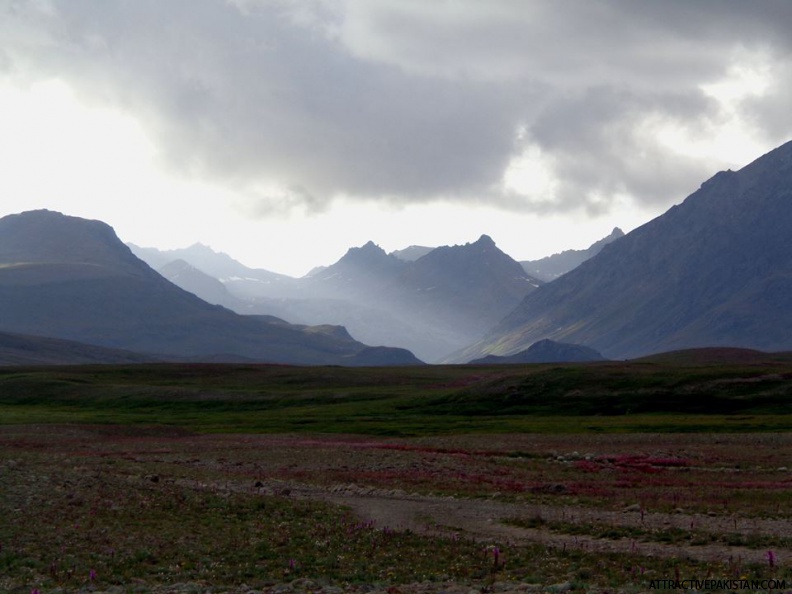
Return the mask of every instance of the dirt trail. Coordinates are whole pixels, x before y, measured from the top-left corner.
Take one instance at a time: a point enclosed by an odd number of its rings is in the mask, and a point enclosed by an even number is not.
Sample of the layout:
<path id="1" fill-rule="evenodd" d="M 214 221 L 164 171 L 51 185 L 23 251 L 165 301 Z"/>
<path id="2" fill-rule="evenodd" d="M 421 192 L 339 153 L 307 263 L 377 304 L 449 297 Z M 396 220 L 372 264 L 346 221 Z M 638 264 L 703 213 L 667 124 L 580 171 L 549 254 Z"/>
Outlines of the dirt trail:
<path id="1" fill-rule="evenodd" d="M 397 529 L 409 529 L 416 532 L 451 535 L 456 534 L 496 542 L 514 543 L 537 542 L 559 548 L 604 552 L 617 552 L 669 558 L 688 558 L 705 561 L 726 561 L 730 559 L 761 563 L 766 562 L 766 551 L 737 546 L 710 544 L 697 546 L 638 541 L 629 538 L 607 539 L 590 536 L 561 534 L 544 529 L 522 528 L 502 523 L 507 519 L 516 517 L 529 518 L 540 516 L 547 521 L 559 520 L 575 524 L 600 523 L 616 526 L 641 526 L 646 529 L 687 525 L 692 521 L 703 530 L 715 533 L 725 533 L 722 529 L 727 524 L 734 525 L 730 519 L 695 515 L 645 514 L 642 524 L 639 512 L 611 512 L 580 508 L 572 510 L 545 505 L 521 505 L 485 500 L 440 499 L 425 497 L 408 499 L 376 496 L 327 496 L 322 499 L 350 507 L 363 518 L 373 520 L 381 527 Z M 790 522 L 773 520 L 737 521 L 745 527 L 750 523 L 754 534 L 786 536 L 792 533 Z M 792 561 L 792 550 L 773 549 L 778 564 Z"/>
<path id="2" fill-rule="evenodd" d="M 628 553 L 651 557 L 690 559 L 709 562 L 766 563 L 768 550 L 772 549 L 777 565 L 792 563 L 792 549 L 771 547 L 751 548 L 716 543 L 699 545 L 666 543 L 623 538 L 614 539 L 554 532 L 546 528 L 523 528 L 504 523 L 511 518 L 540 518 L 546 522 L 563 522 L 569 524 L 640 528 L 649 531 L 673 528 L 691 529 L 718 535 L 735 534 L 772 537 L 789 537 L 792 533 L 792 522 L 785 519 L 756 519 L 681 513 L 642 513 L 637 509 L 612 511 L 590 508 L 504 502 L 492 499 L 469 499 L 450 497 L 436 497 L 348 485 L 328 487 L 285 481 L 265 481 L 251 490 L 263 494 L 278 494 L 295 498 L 319 500 L 350 508 L 363 521 L 373 521 L 379 529 L 408 530 L 418 533 L 453 537 L 457 535 L 499 545 L 536 543 L 567 550 Z M 225 483 L 206 487 L 251 492 L 250 487 Z"/>

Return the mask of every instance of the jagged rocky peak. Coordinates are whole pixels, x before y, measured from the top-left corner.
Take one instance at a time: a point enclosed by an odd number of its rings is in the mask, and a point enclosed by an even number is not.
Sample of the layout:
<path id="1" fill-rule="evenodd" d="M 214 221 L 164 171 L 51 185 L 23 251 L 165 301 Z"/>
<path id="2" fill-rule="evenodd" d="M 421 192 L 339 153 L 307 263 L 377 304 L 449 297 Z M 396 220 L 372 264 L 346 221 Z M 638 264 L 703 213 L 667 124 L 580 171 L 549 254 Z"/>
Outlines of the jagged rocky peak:
<path id="1" fill-rule="evenodd" d="M 393 260 L 399 262 L 397 258 L 388 254 L 380 247 L 372 241 L 369 241 L 361 247 L 353 247 L 349 249 L 339 262 L 346 264 L 373 264 L 379 262 L 389 261 Z"/>
<path id="2" fill-rule="evenodd" d="M 381 248 L 371 240 L 367 241 L 360 249 L 380 253 L 384 253 L 384 250 Z"/>
<path id="3" fill-rule="evenodd" d="M 352 247 L 347 250 L 346 255 L 349 255 L 362 253 L 377 254 L 384 253 L 386 252 L 371 240 L 370 240 L 363 245 L 359 247 Z"/>
<path id="4" fill-rule="evenodd" d="M 480 247 L 495 247 L 496 245 L 494 241 L 490 236 L 486 234 L 482 234 L 479 239 L 473 244 Z"/>

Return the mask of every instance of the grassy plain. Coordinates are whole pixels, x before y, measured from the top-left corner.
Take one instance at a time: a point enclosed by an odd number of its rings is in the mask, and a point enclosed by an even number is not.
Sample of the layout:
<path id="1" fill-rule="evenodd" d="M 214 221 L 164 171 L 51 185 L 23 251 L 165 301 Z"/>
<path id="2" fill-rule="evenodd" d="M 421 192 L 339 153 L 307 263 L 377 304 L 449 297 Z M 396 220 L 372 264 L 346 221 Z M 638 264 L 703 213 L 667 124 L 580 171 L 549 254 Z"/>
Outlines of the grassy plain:
<path id="1" fill-rule="evenodd" d="M 780 357 L 734 362 L 664 360 L 586 365 L 466 366 L 361 369 L 240 365 L 157 365 L 0 368 L 0 591 L 17 593 L 90 591 L 193 592 L 384 590 L 408 592 L 490 590 L 647 592 L 651 579 L 780 579 L 792 589 L 792 360 Z"/>
<path id="2" fill-rule="evenodd" d="M 672 432 L 700 431 L 733 432 L 780 431 L 792 429 L 792 356 L 741 363 L 724 364 L 683 364 L 645 361 L 580 365 L 475 366 L 436 366 L 396 368 L 301 367 L 256 365 L 155 365 L 0 368 L 0 418 L 2 423 L 158 423 L 179 426 L 202 432 L 285 432 L 348 433 L 408 436 L 478 432 L 526 432 L 647 431 Z"/>

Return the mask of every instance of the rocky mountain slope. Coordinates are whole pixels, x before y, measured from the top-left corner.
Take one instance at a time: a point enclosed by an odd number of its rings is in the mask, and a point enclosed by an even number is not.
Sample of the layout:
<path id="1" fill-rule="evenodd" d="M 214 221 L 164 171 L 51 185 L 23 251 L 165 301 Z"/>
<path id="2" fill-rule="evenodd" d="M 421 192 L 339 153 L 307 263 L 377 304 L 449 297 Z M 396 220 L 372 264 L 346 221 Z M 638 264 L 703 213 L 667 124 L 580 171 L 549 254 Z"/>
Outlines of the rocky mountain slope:
<path id="1" fill-rule="evenodd" d="M 544 338 L 586 345 L 596 349 L 609 358 L 631 358 L 657 352 L 704 346 L 732 346 L 773 351 L 792 349 L 792 241 L 788 238 L 792 222 L 792 142 L 783 145 L 738 171 L 722 171 L 709 180 L 682 203 L 610 245 L 571 272 L 532 293 L 484 339 L 455 356 L 461 362 L 491 354 L 506 355 L 515 353 Z"/>

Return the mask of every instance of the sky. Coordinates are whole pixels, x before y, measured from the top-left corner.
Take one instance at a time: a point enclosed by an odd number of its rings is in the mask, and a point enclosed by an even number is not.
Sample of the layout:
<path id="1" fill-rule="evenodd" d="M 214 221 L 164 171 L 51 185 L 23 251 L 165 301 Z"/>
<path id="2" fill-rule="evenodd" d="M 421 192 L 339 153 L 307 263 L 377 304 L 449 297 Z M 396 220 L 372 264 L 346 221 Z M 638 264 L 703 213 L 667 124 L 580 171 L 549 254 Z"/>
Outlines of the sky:
<path id="1" fill-rule="evenodd" d="M 583 249 L 618 226 L 628 232 L 680 202 L 720 169 L 738 169 L 792 137 L 792 2 L 783 0 L 183 0 L 0 0 L 0 216 L 40 208 L 108 222 L 123 241 L 166 250 L 201 242 L 250 266 L 299 276 L 371 240 L 389 252 L 409 245 L 462 245 L 488 233 L 514 259 L 535 259 L 566 249 Z"/>

